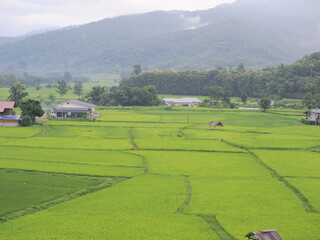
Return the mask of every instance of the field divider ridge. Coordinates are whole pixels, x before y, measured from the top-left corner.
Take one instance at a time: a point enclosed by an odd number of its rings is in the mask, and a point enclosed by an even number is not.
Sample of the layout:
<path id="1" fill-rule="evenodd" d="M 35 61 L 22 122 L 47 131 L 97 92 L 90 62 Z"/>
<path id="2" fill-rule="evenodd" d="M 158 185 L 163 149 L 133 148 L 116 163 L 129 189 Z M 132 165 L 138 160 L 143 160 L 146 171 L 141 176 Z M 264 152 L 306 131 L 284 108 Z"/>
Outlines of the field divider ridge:
<path id="1" fill-rule="evenodd" d="M 126 180 L 122 178 L 117 178 L 118 182 L 112 183 L 110 183 L 107 178 L 106 181 L 98 185 L 79 190 L 73 193 L 65 195 L 56 199 L 49 201 L 30 207 L 11 213 L 8 214 L 1 217 L 0 218 L 0 223 L 8 222 L 8 221 L 24 216 L 36 213 L 49 208 L 53 206 L 57 205 L 61 203 L 75 199 L 79 197 L 87 195 L 91 193 L 97 192 L 110 187 L 117 183 L 118 183 L 124 180 Z"/>
<path id="2" fill-rule="evenodd" d="M 185 211 L 188 206 L 189 206 L 191 199 L 192 194 L 192 190 L 190 180 L 190 176 L 184 176 L 184 181 L 186 192 L 186 197 L 183 203 L 178 208 L 176 212 L 178 214 L 185 214 Z"/>
<path id="3" fill-rule="evenodd" d="M 148 174 L 149 172 L 148 162 L 145 156 L 135 153 L 131 152 L 125 152 L 125 153 L 135 156 L 139 157 L 141 160 L 141 162 L 142 166 L 140 166 L 144 169 L 144 173 L 142 174 Z"/>
<path id="4" fill-rule="evenodd" d="M 235 238 L 226 231 L 220 223 L 217 218 L 216 215 L 212 214 L 197 214 L 196 216 L 200 217 L 203 220 L 207 223 L 208 223 L 211 228 L 218 236 L 221 240 L 236 240 L 236 238 Z"/>
<path id="5" fill-rule="evenodd" d="M 37 162 L 41 163 L 44 162 L 49 163 L 66 164 L 74 165 L 91 166 L 109 167 L 129 168 L 143 168 L 140 166 L 134 166 L 118 165 L 114 165 L 96 164 L 85 163 L 73 162 L 68 162 L 58 161 L 40 160 L 27 159 L 17 158 L 0 158 L 0 161 L 3 160 L 23 161 L 32 162 Z"/>
<path id="6" fill-rule="evenodd" d="M 291 184 L 282 176 L 274 169 L 269 166 L 265 163 L 254 153 L 247 148 L 242 146 L 237 146 L 239 145 L 224 140 L 223 142 L 232 146 L 241 148 L 247 151 L 256 162 L 258 164 L 267 170 L 273 178 L 275 178 L 291 191 L 298 198 L 302 204 L 306 212 L 311 213 L 318 213 L 316 209 L 310 204 L 308 200 L 296 187 Z"/>
<path id="7" fill-rule="evenodd" d="M 131 176 L 119 176 L 101 175 L 94 175 L 82 174 L 72 173 L 58 172 L 42 171 L 27 169 L 6 168 L 0 168 L 0 172 L 5 172 L 22 173 L 33 174 L 44 175 L 61 176 L 76 177 L 95 178 L 120 178 L 127 179 L 134 178 Z"/>

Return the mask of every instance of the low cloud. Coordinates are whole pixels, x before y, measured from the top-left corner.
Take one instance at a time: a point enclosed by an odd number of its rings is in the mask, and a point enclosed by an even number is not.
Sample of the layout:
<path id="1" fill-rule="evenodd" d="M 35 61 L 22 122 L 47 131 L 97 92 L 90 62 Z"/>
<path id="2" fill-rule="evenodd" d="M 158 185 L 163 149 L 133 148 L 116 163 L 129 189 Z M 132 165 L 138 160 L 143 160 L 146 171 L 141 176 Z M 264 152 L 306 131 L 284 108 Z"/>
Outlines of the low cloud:
<path id="1" fill-rule="evenodd" d="M 194 29 L 208 25 L 208 23 L 204 23 L 201 21 L 201 17 L 199 16 L 186 16 L 182 14 L 181 13 L 180 17 L 185 23 L 185 29 Z"/>

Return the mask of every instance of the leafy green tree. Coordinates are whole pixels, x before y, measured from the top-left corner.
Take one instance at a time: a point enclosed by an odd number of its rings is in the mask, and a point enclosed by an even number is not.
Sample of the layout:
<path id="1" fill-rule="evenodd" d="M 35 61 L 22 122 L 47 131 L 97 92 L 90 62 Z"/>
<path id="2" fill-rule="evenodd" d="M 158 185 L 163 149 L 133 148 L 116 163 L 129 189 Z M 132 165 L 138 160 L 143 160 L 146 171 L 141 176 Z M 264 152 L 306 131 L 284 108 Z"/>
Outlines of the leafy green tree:
<path id="1" fill-rule="evenodd" d="M 312 96 L 311 92 L 308 92 L 304 97 L 302 101 L 302 103 L 307 109 L 311 109 L 315 107 L 314 106 L 315 104 L 313 94 Z"/>
<path id="2" fill-rule="evenodd" d="M 82 95 L 83 93 L 83 83 L 79 81 L 77 81 L 74 86 L 73 89 L 74 94 L 78 95 L 79 99 Z"/>
<path id="3" fill-rule="evenodd" d="M 56 87 L 56 91 L 63 97 L 68 91 L 69 89 L 67 84 L 66 81 L 62 80 L 60 80 L 56 83 L 58 84 L 54 87 Z"/>
<path id="4" fill-rule="evenodd" d="M 135 64 L 132 72 L 132 75 L 139 75 L 142 71 L 141 65 L 140 64 L 136 64 L 136 66 Z"/>
<path id="5" fill-rule="evenodd" d="M 52 103 L 54 103 L 56 100 L 56 96 L 52 94 L 51 93 L 48 97 L 49 101 Z"/>
<path id="6" fill-rule="evenodd" d="M 245 70 L 245 65 L 242 63 L 240 63 L 237 68 L 236 71 L 242 73 L 243 73 L 247 70 Z"/>
<path id="7" fill-rule="evenodd" d="M 99 105 L 102 103 L 102 96 L 108 93 L 108 89 L 107 88 L 103 86 L 104 87 L 97 85 L 99 86 L 93 86 L 91 90 L 87 95 L 86 97 L 88 100 L 90 102 L 94 104 Z"/>
<path id="8" fill-rule="evenodd" d="M 320 93 L 315 95 L 314 96 L 314 107 L 316 108 L 320 108 Z"/>
<path id="9" fill-rule="evenodd" d="M 32 123 L 35 123 L 35 117 L 41 117 L 44 113 L 44 112 L 39 101 L 31 99 L 27 99 L 27 100 L 22 101 L 20 105 L 21 112 L 22 116 L 30 116 Z"/>
<path id="10" fill-rule="evenodd" d="M 15 101 L 17 106 L 20 106 L 20 102 L 27 96 L 28 96 L 28 93 L 26 92 L 26 88 L 21 82 L 17 82 L 13 84 L 9 90 L 10 96 L 9 94 L 8 100 L 11 101 Z"/>
<path id="11" fill-rule="evenodd" d="M 23 126 L 31 126 L 33 122 L 32 121 L 32 120 L 30 116 L 26 115 L 27 116 L 23 116 L 21 119 L 20 125 Z"/>
<path id="12" fill-rule="evenodd" d="M 211 106 L 213 107 L 224 95 L 224 91 L 222 87 L 218 86 L 209 86 L 205 88 L 205 94 L 210 98 L 211 102 Z"/>
<path id="13" fill-rule="evenodd" d="M 72 75 L 67 71 L 65 71 L 63 76 L 63 80 L 67 82 L 70 82 L 72 79 Z"/>
<path id="14" fill-rule="evenodd" d="M 249 97 L 245 94 L 242 94 L 241 97 L 241 101 L 245 104 L 248 98 Z"/>
<path id="15" fill-rule="evenodd" d="M 222 101 L 228 105 L 232 104 L 231 103 L 230 93 L 226 91 L 225 91 L 222 98 Z"/>
<path id="16" fill-rule="evenodd" d="M 262 111 L 266 111 L 266 109 L 270 108 L 271 100 L 270 98 L 266 97 L 265 97 L 261 99 L 259 103 L 260 107 L 264 110 Z"/>

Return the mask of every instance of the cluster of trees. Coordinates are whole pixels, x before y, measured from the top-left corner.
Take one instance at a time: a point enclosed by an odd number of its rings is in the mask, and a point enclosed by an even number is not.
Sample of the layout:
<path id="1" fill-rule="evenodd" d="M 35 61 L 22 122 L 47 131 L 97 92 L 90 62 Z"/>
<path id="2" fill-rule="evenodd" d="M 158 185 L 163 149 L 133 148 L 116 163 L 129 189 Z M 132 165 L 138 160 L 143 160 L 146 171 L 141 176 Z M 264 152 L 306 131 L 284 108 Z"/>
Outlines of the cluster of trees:
<path id="1" fill-rule="evenodd" d="M 105 87 L 99 86 L 94 86 L 90 92 L 88 93 L 86 97 L 88 101 L 94 104 L 104 106 L 116 106 L 120 105 L 125 106 L 155 106 L 160 105 L 161 101 L 158 97 L 156 88 L 153 86 L 146 86 L 142 88 L 124 86 L 118 87 L 113 87 L 109 89 Z"/>
<path id="2" fill-rule="evenodd" d="M 245 95 L 249 97 L 258 97 L 277 96 L 281 98 L 302 98 L 305 94 L 309 92 L 314 95 L 315 89 L 320 88 L 320 51 L 305 57 L 293 64 L 266 68 L 262 70 L 256 70 L 246 71 L 245 67 L 242 63 L 235 69 L 218 68 L 210 71 L 185 71 L 175 72 L 170 70 L 150 72 L 143 72 L 139 74 L 132 74 L 131 77 L 122 80 L 120 86 L 143 87 L 149 85 L 154 85 L 160 93 L 165 94 L 188 95 L 206 95 L 205 88 L 209 86 L 220 86 L 232 96 L 239 97 Z"/>
<path id="3" fill-rule="evenodd" d="M 230 94 L 221 87 L 219 86 L 209 86 L 204 89 L 205 96 L 206 94 L 209 98 L 204 100 L 201 104 L 200 106 L 207 107 L 213 107 L 219 104 L 219 101 L 221 101 L 223 106 L 226 107 L 232 107 L 230 96 Z"/>
<path id="4" fill-rule="evenodd" d="M 19 82 L 15 82 L 10 88 L 9 91 L 9 95 L 8 100 L 11 101 L 15 101 L 17 106 L 20 106 L 20 102 L 26 97 L 30 94 L 26 91 L 26 87 L 23 83 Z M 57 93 L 58 93 L 63 97 L 71 88 L 67 83 L 67 82 L 63 80 L 60 80 L 56 82 L 55 86 Z M 73 89 L 73 93 L 79 96 L 79 99 L 83 94 L 83 83 L 79 81 L 78 81 L 74 83 Z M 55 101 L 55 96 L 53 95 L 49 95 L 49 100 Z"/>
<path id="5" fill-rule="evenodd" d="M 35 123 L 36 119 L 36 117 L 40 117 L 43 116 L 44 112 L 44 110 L 42 109 L 40 101 L 35 100 L 31 99 L 26 99 L 28 100 L 23 100 L 20 104 L 21 114 L 22 118 L 21 119 L 21 125 L 24 126 L 29 126 Z"/>
<path id="6" fill-rule="evenodd" d="M 304 106 L 308 109 L 311 109 L 320 108 L 320 90 L 318 93 L 314 94 L 313 94 L 310 92 L 307 93 L 304 97 L 302 102 Z"/>

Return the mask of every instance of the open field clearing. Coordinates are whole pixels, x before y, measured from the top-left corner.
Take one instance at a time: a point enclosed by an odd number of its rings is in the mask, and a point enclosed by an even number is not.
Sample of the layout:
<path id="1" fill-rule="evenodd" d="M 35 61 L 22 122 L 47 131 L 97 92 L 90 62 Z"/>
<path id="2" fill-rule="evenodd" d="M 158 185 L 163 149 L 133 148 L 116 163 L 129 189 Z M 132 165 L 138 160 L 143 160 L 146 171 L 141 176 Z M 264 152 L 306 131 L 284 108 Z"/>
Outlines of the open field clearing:
<path id="1" fill-rule="evenodd" d="M 318 153 L 307 151 L 290 151 L 254 150 L 253 152 L 266 164 L 273 169 L 283 176 L 296 177 L 320 177 L 320 154 Z"/>
<path id="2" fill-rule="evenodd" d="M 117 139 L 100 139 L 98 142 L 96 139 L 82 138 L 76 140 L 76 141 L 72 138 L 63 138 L 63 140 L 58 137 L 33 137 L 35 138 L 27 139 L 9 140 L 2 145 L 13 146 L 29 147 L 40 148 L 65 149 L 83 149 L 104 150 L 108 150 L 119 149 L 128 150 L 132 149 L 132 147 L 129 140 Z"/>
<path id="3" fill-rule="evenodd" d="M 20 148 L 14 147 L 0 146 L 1 156 L 2 159 L 19 159 L 26 160 L 35 161 L 41 162 L 41 161 L 61 163 L 68 163 L 70 164 L 75 163 L 87 165 L 108 166 L 130 166 L 134 167 L 141 166 L 141 157 L 129 153 L 118 151 L 114 151 L 76 150 L 65 149 L 62 151 L 58 151 L 55 149 L 35 148 L 29 149 L 31 148 L 18 147 Z"/>
<path id="4" fill-rule="evenodd" d="M 153 176 L 149 175 L 126 181 L 111 188 L 70 201 L 51 208 L 42 212 L 27 216 L 1 225 L 0 238 L 15 239 L 24 238 L 28 239 L 53 238 L 59 233 L 59 239 L 101 239 L 107 237 L 110 239 L 214 239 L 220 239 L 210 229 L 208 225 L 202 223 L 201 219 L 197 217 L 180 215 L 175 213 L 180 204 L 184 199 L 184 186 L 183 177 Z M 16 229 L 19 226 L 24 228 L 17 233 Z M 47 230 L 47 226 L 51 226 Z"/>
<path id="5" fill-rule="evenodd" d="M 174 150 L 197 151 L 206 151 L 239 152 L 244 152 L 244 150 L 228 145 L 218 140 L 199 140 L 179 139 L 167 138 L 165 139 L 159 139 L 156 141 L 152 141 L 148 139 L 135 139 L 135 143 L 136 142 L 140 149 L 145 150 L 155 149 L 164 150 Z"/>
<path id="6" fill-rule="evenodd" d="M 256 177 L 268 174 L 268 172 L 255 163 L 248 153 L 241 154 L 237 153 L 218 153 L 196 152 L 170 152 L 162 151 L 152 152 L 145 151 L 139 154 L 141 154 L 147 158 L 150 173 L 161 174 L 186 176 L 247 176 Z"/>
<path id="7" fill-rule="evenodd" d="M 306 196 L 310 203 L 314 207 L 317 212 L 320 212 L 320 200 L 319 202 L 320 197 L 320 193 L 319 189 L 320 183 L 320 177 L 315 177 L 313 178 L 286 178 L 288 181 L 290 183 L 298 189 L 299 189 L 304 196 Z"/>
<path id="8" fill-rule="evenodd" d="M 301 204 L 294 194 L 289 189 L 284 187 L 280 182 L 272 178 L 230 177 L 192 177 L 190 178 L 192 189 L 192 196 L 190 206 L 187 211 L 189 213 L 200 213 L 212 218 L 216 217 L 218 221 L 230 235 L 235 236 L 241 236 L 242 231 L 249 232 L 253 229 L 278 229 L 283 237 L 287 239 L 299 239 L 299 234 L 301 234 L 301 229 L 312 229 L 310 236 L 319 236 L 320 231 L 318 224 L 320 217 L 318 214 L 306 214 Z M 236 239 L 243 239 L 240 237 L 236 237 Z"/>
<path id="9" fill-rule="evenodd" d="M 39 126 L 31 126 L 33 127 L 23 128 L 22 127 L 16 128 L 9 128 L 5 127 L 1 128 L 0 134 L 0 138 L 6 138 L 4 139 L 13 138 L 28 138 L 33 136 L 39 133 L 41 129 Z"/>
<path id="10" fill-rule="evenodd" d="M 49 137 L 72 138 L 90 138 L 111 139 L 129 139 L 130 137 L 130 128 L 114 127 L 95 127 L 75 126 L 66 128 L 65 126 L 52 126 L 47 129 L 47 132 L 41 135 L 43 137 Z"/>
<path id="11" fill-rule="evenodd" d="M 244 240 L 243 236 L 249 232 L 267 229 L 277 229 L 283 239 L 298 240 L 305 239 L 318 240 L 320 233 L 320 190 L 320 155 L 318 151 L 320 144 L 320 127 L 302 125 L 298 120 L 304 117 L 296 111 L 274 110 L 265 113 L 249 110 L 215 110 L 195 108 L 173 108 L 172 112 L 156 108 L 134 108 L 100 110 L 101 115 L 97 122 L 55 121 L 43 121 L 41 125 L 28 128 L 0 128 L 0 185 L 5 187 L 6 195 L 0 197 L 0 214 L 4 220 L 0 225 L 0 239 L 99 239 L 122 240 L 126 239 L 157 240 L 163 239 L 182 240 Z M 208 121 L 221 121 L 225 127 L 213 129 L 208 126 Z"/>
<path id="12" fill-rule="evenodd" d="M 0 175 L 1 192 L 0 199 L 1 204 L 0 207 L 0 217 L 15 211 L 23 209 L 46 202 L 71 193 L 77 190 L 92 186 L 97 185 L 104 181 L 101 179 L 88 179 L 64 176 L 42 175 L 38 175 L 19 172 L 4 172 L 2 171 Z"/>

